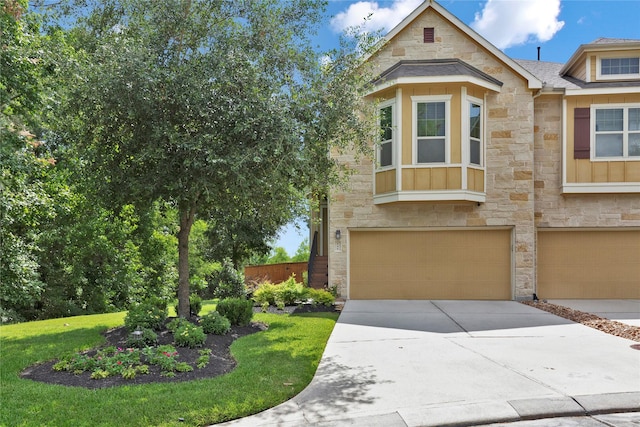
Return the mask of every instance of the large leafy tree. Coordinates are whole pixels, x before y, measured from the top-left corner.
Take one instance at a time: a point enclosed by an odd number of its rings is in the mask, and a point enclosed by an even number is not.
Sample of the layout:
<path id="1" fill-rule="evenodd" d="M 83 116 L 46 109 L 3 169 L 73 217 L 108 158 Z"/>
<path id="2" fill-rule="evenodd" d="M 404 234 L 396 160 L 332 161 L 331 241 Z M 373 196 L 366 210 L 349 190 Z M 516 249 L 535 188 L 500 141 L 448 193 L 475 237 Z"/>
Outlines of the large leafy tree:
<path id="1" fill-rule="evenodd" d="M 234 212 L 234 207 L 250 214 L 256 224 L 268 218 L 267 231 L 284 224 L 305 206 L 304 200 L 318 184 L 328 184 L 340 175 L 327 153 L 330 147 L 365 146 L 370 129 L 361 112 L 361 89 L 368 78 L 356 67 L 357 55 L 351 50 L 338 50 L 322 62 L 306 37 L 317 27 L 324 5 L 318 0 L 165 0 L 103 0 L 91 5 L 84 1 L 74 14 L 64 17 L 71 29 L 70 38 L 78 53 L 77 67 L 66 72 L 68 91 L 59 111 L 58 142 L 77 148 L 83 170 L 103 198 L 119 205 L 130 203 L 143 208 L 160 199 L 172 204 L 178 212 L 178 283 L 179 315 L 189 314 L 189 234 L 196 218 L 215 219 L 216 226 L 223 231 L 221 212 Z M 237 212 L 230 216 L 232 221 L 239 216 Z M 78 19 L 69 25 L 70 16 Z"/>
<path id="2" fill-rule="evenodd" d="M 23 0 L 5 0 L 0 5 L 0 309 L 3 319 L 16 317 L 22 309 L 32 306 L 42 293 L 43 285 L 38 274 L 38 241 L 40 236 L 38 224 L 47 218 L 51 198 L 42 182 L 48 166 L 47 154 L 31 130 L 39 124 L 37 119 L 42 105 L 41 100 L 45 92 L 43 83 L 46 73 L 40 51 L 47 40 L 39 34 L 39 22 L 27 13 L 27 2 Z"/>

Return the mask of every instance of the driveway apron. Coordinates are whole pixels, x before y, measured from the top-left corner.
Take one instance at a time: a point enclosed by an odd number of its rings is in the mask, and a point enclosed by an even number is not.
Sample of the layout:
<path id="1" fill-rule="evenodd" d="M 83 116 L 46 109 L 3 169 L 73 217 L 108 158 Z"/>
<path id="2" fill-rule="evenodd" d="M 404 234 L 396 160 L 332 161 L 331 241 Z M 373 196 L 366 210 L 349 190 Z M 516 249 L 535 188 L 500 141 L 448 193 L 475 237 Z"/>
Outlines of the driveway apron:
<path id="1" fill-rule="evenodd" d="M 640 299 L 611 300 L 601 299 L 600 300 L 582 299 L 559 299 L 557 300 L 549 300 L 548 302 L 558 305 L 564 306 L 572 309 L 590 313 L 604 318 L 631 325 L 640 327 Z"/>
<path id="2" fill-rule="evenodd" d="M 225 424 L 230 426 L 267 425 L 296 426 L 301 425 L 432 426 L 491 423 L 548 416 L 579 415 L 590 413 L 640 410 L 640 351 L 632 348 L 634 342 L 603 333 L 514 301 L 366 301 L 348 300 L 329 340 L 316 374 L 310 385 L 290 401 L 257 415 Z"/>

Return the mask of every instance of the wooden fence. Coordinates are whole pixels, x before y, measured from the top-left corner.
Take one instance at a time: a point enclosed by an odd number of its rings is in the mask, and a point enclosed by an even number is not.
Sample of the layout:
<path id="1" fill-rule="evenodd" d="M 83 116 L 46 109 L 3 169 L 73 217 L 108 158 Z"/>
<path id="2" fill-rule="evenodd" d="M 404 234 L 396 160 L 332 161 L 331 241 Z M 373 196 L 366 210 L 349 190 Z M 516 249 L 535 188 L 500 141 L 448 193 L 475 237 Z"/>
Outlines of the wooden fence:
<path id="1" fill-rule="evenodd" d="M 245 266 L 244 273 L 245 283 L 264 281 L 268 280 L 272 283 L 276 284 L 285 281 L 294 273 L 298 282 L 303 282 L 303 273 L 307 271 L 308 266 L 308 262 L 288 262 L 290 263 L 285 263 L 262 265 L 255 265 Z"/>

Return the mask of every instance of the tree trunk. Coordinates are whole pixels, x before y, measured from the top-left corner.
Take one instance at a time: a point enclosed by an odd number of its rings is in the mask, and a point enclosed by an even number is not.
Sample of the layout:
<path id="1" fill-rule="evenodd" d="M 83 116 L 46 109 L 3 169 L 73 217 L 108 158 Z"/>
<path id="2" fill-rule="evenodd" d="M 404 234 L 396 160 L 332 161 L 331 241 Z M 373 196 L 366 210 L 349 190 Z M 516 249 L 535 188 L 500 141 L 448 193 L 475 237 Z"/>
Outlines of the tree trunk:
<path id="1" fill-rule="evenodd" d="M 178 316 L 184 318 L 190 317 L 190 305 L 189 298 L 190 294 L 189 271 L 189 239 L 190 231 L 194 221 L 195 213 L 195 207 L 190 208 L 183 208 L 180 212 L 180 229 L 178 233 L 179 258 L 178 261 L 178 275 L 179 279 L 178 288 Z"/>

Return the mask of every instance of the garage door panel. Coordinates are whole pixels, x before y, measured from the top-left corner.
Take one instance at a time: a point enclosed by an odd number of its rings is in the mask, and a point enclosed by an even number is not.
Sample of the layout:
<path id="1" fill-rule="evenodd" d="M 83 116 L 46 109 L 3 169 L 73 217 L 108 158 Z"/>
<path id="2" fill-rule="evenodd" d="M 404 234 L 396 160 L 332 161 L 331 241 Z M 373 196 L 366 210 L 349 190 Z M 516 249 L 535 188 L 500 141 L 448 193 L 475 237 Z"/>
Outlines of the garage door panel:
<path id="1" fill-rule="evenodd" d="M 511 299 L 511 256 L 510 251 L 511 231 L 506 229 L 496 230 L 395 231 L 350 231 L 350 298 L 355 299 Z"/>
<path id="2" fill-rule="evenodd" d="M 537 282 L 537 293 L 540 298 L 640 298 L 640 230 L 619 230 L 563 230 L 559 231 L 541 230 L 538 234 L 537 263 L 538 267 Z"/>

